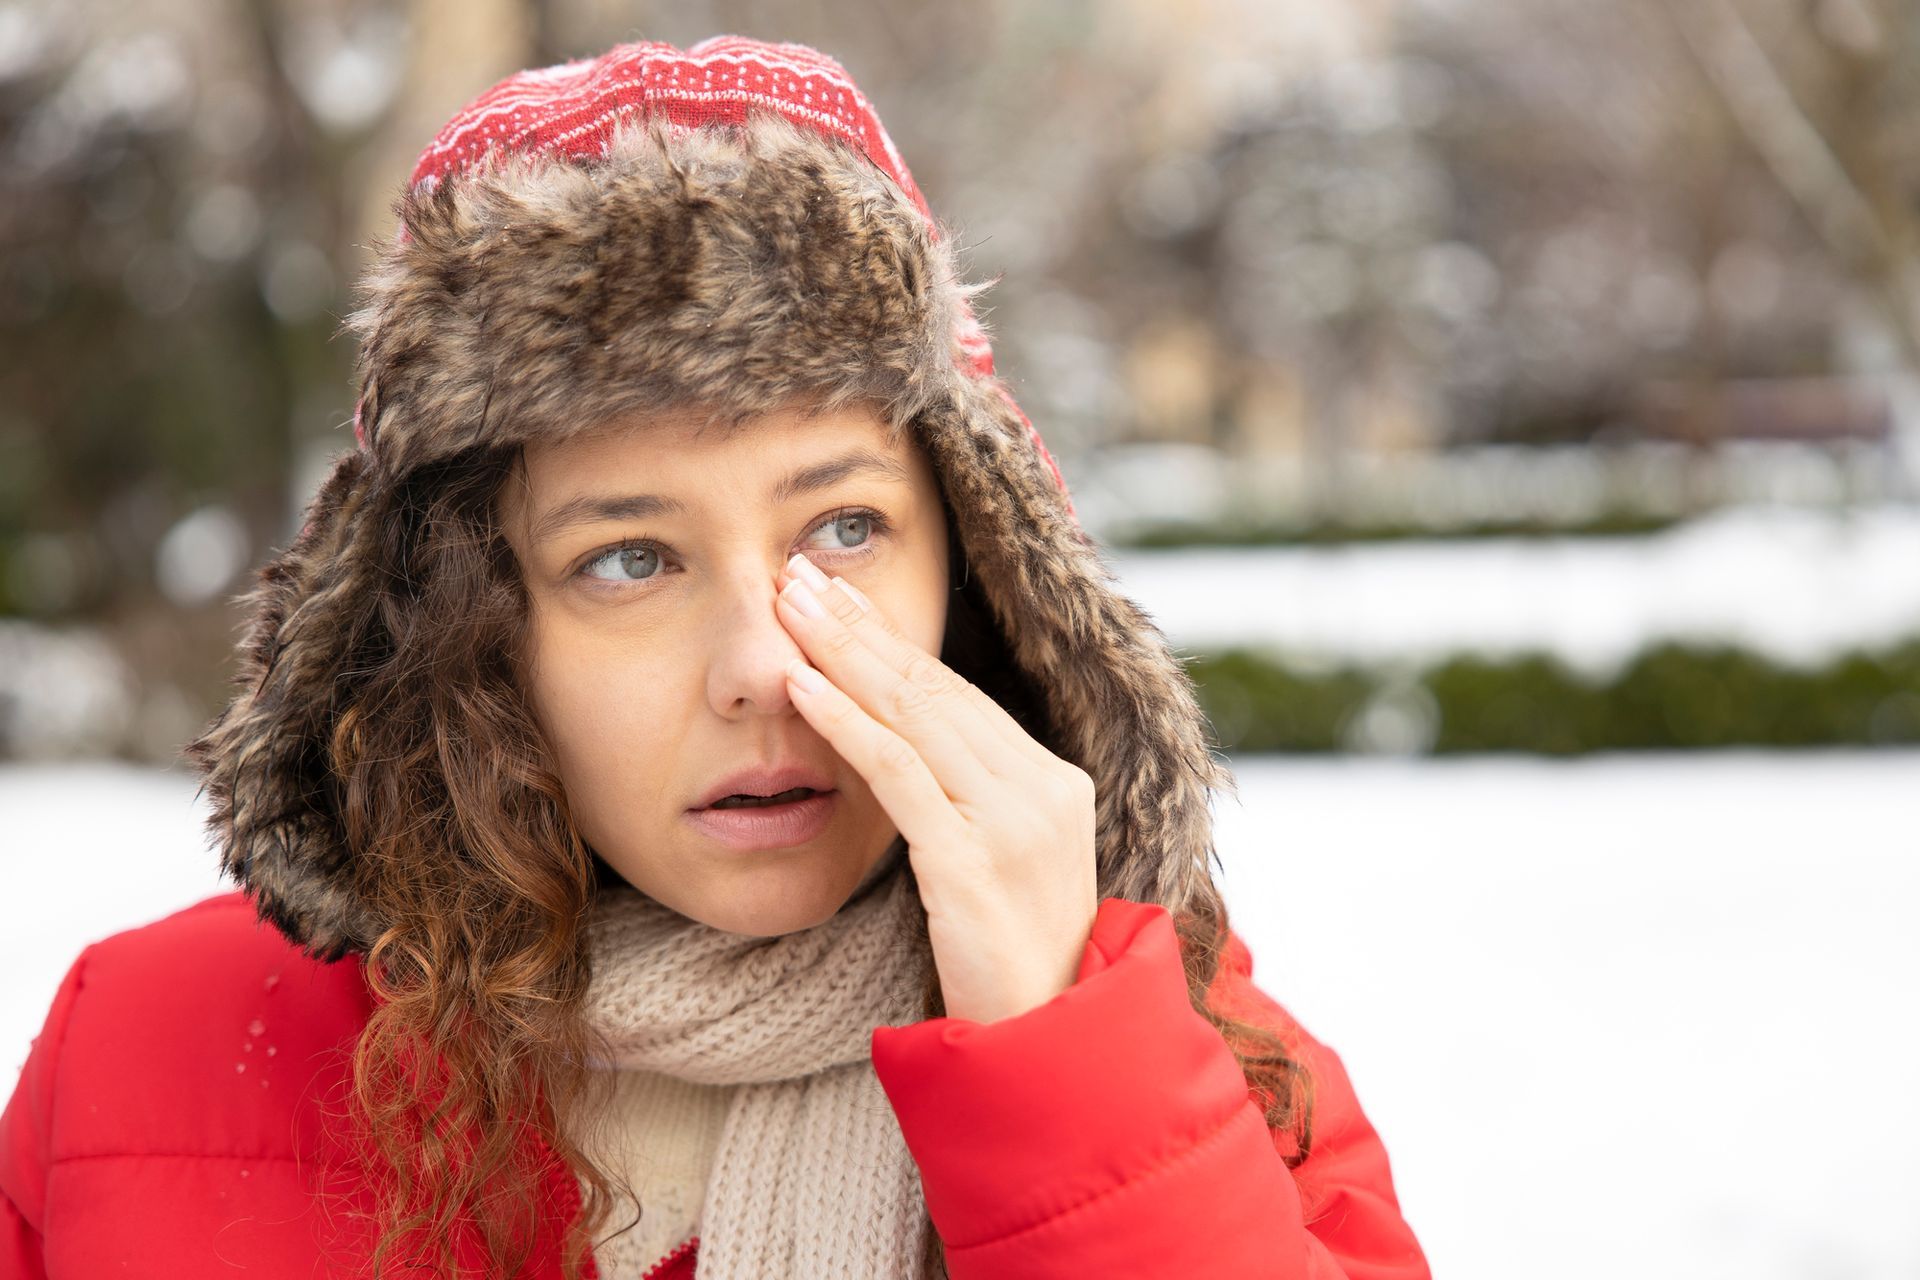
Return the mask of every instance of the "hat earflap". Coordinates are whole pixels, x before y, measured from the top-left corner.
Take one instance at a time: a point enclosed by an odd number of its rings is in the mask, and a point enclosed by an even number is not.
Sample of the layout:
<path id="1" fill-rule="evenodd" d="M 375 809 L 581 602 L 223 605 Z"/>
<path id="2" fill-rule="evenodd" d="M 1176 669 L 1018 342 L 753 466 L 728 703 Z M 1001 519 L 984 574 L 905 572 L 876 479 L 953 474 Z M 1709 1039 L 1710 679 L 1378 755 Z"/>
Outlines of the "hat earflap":
<path id="1" fill-rule="evenodd" d="M 238 649 L 237 692 L 228 706 L 186 749 L 186 757 L 204 773 L 203 788 L 211 800 L 209 821 L 224 872 L 246 889 L 260 914 L 316 958 L 329 962 L 369 947 L 379 931 L 355 885 L 355 868 L 344 833 L 330 753 L 331 738 L 352 674 L 383 641 L 384 629 L 374 604 L 388 485 L 366 452 L 343 452 L 308 507 L 306 524 L 288 548 L 263 566 L 244 602 L 251 620 Z"/>

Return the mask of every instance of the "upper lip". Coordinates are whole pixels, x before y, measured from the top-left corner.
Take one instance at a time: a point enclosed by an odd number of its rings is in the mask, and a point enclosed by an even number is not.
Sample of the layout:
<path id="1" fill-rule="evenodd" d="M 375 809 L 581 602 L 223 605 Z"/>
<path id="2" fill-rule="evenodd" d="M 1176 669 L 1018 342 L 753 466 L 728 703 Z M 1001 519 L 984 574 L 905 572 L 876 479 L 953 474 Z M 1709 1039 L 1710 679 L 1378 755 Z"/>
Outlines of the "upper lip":
<path id="1" fill-rule="evenodd" d="M 821 770 L 803 764 L 777 764 L 773 765 L 756 765 L 730 774 L 712 786 L 694 808 L 706 808 L 723 798 L 737 794 L 768 796 L 798 787 L 804 787 L 823 792 L 831 789 L 832 779 Z"/>

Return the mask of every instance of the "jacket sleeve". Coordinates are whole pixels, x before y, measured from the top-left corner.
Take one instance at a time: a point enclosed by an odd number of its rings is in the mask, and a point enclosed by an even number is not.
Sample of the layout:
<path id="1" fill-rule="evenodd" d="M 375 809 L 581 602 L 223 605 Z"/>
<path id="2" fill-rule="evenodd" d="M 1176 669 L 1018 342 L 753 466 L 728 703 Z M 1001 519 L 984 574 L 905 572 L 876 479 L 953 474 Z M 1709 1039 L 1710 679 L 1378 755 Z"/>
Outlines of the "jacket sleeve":
<path id="1" fill-rule="evenodd" d="M 34 1040 L 5 1110 L 0 1112 L 0 1277 L 46 1280 L 42 1245 L 47 1176 L 51 1163 L 54 1086 L 71 1011 L 81 989 L 85 952 L 73 963 L 57 989 L 40 1034 Z"/>
<path id="2" fill-rule="evenodd" d="M 1251 983 L 1251 961 L 1236 936 L 1209 997 L 1209 1007 L 1278 1028 L 1314 1074 L 1316 1118 L 1311 1154 L 1291 1171 L 1281 1157 L 1292 1141 L 1269 1129 L 1230 1046 L 1190 1004 L 1173 919 L 1163 906 L 1103 898 L 1073 986 L 1032 1011 L 988 1024 L 949 1016 L 872 1032 L 873 1065 L 903 1130 L 954 1279 L 1207 1276 L 1219 1280 L 1429 1280 L 1428 1264 L 1398 1208 L 1384 1147 L 1359 1108 L 1340 1062 Z"/>

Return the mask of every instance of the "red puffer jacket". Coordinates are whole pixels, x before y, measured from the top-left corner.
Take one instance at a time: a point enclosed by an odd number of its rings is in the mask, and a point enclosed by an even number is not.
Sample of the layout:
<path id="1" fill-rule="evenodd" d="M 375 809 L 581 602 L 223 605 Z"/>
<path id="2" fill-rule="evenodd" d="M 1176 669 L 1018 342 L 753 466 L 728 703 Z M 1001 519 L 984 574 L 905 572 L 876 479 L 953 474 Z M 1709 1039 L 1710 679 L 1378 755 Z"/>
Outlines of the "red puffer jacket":
<path id="1" fill-rule="evenodd" d="M 1386 1155 L 1333 1052 L 1297 1032 L 1318 1091 L 1312 1154 L 1289 1171 L 1226 1042 L 1188 1003 L 1173 922 L 1163 907 L 1104 898 L 1073 986 L 1042 1006 L 993 1024 L 948 1017 L 874 1030 L 873 1062 L 912 1152 L 955 1279 L 1071 1276 L 1418 1280 L 1430 1272 L 1397 1204 Z M 365 1275 L 370 1240 L 348 1210 L 368 1205 L 338 1136 L 349 1052 L 371 1003 L 358 965 L 314 963 L 266 925 L 237 891 L 86 947 L 66 975 L 0 1123 L 0 1278 L 46 1278 Z M 1288 1014 L 1251 983 L 1251 956 L 1235 935 L 1209 1004 L 1298 1032 Z M 555 1160 L 550 1212 L 530 1276 L 557 1277 L 559 1234 L 580 1208 L 575 1182 Z M 694 1276 L 698 1241 L 688 1241 L 651 1271 L 652 1280 Z"/>

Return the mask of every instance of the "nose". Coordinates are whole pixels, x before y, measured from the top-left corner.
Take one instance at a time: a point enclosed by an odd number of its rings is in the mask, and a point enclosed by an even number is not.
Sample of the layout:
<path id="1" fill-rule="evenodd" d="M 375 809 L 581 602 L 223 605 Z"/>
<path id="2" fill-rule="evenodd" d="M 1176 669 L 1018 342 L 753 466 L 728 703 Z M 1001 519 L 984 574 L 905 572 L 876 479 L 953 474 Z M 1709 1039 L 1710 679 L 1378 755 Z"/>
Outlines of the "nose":
<path id="1" fill-rule="evenodd" d="M 718 591 L 707 641 L 709 660 L 707 676 L 709 700 L 717 713 L 728 719 L 755 714 L 782 714 L 791 707 L 784 674 L 789 660 L 806 655 L 775 613 L 775 601 L 779 584 L 775 577 L 783 566 L 748 567 L 730 575 Z"/>

